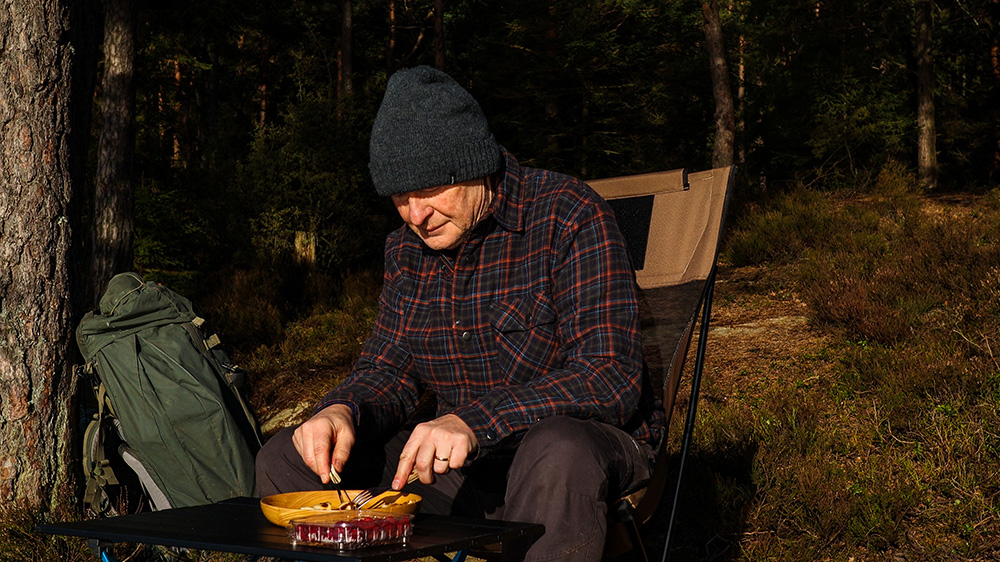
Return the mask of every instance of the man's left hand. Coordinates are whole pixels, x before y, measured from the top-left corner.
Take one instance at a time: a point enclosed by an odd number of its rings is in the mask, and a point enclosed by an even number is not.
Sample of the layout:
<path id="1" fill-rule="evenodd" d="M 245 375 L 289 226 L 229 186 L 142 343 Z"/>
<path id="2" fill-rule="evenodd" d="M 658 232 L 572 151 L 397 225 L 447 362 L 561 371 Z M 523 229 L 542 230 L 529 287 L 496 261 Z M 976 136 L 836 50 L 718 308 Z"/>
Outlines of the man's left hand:
<path id="1" fill-rule="evenodd" d="M 422 423 L 415 427 L 401 453 L 399 463 L 392 484 L 394 490 L 401 490 L 411 472 L 415 467 L 422 483 L 431 484 L 435 481 L 435 474 L 444 474 L 453 469 L 461 468 L 478 448 L 478 441 L 471 429 L 462 419 L 453 414 L 447 414 L 431 421 Z"/>

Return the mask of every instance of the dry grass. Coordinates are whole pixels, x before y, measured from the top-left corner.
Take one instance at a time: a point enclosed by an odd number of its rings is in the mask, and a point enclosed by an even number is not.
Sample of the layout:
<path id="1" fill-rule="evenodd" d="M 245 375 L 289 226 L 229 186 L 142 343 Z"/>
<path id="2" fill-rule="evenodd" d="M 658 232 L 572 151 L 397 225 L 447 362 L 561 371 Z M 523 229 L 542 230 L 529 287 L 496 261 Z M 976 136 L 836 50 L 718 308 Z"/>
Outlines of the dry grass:
<path id="1" fill-rule="evenodd" d="M 1000 357 L 995 356 L 1000 317 L 1000 226 L 996 192 L 976 200 L 919 199 L 898 193 L 861 201 L 809 194 L 805 203 L 787 200 L 774 207 L 787 214 L 808 207 L 808 217 L 838 217 L 835 231 L 788 233 L 747 220 L 735 234 L 733 248 L 780 246 L 784 240 L 813 240 L 809 248 L 790 246 L 751 265 L 724 269 L 718 287 L 696 438 L 672 560 L 992 560 L 1000 558 L 1000 434 L 996 431 L 1000 393 Z M 778 222 L 823 230 L 832 228 L 833 221 L 784 217 Z M 652 539 L 649 549 L 663 548 Z"/>

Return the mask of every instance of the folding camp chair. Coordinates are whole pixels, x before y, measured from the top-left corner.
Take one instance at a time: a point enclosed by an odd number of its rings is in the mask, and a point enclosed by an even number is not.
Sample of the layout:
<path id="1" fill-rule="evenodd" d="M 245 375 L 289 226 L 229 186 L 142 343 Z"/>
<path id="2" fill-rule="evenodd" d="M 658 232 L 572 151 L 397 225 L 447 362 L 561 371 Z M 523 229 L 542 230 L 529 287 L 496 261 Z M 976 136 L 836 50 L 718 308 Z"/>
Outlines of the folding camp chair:
<path id="1" fill-rule="evenodd" d="M 629 249 L 640 291 L 640 324 L 643 336 L 643 354 L 654 389 L 662 389 L 661 398 L 669 424 L 692 337 L 700 315 L 699 338 L 673 499 L 663 556 L 666 561 L 677 510 L 680 487 L 693 429 L 699 387 L 704 361 L 719 244 L 733 179 L 732 166 L 691 174 L 681 170 L 587 181 L 612 207 Z M 647 486 L 623 498 L 610 509 L 605 558 L 613 558 L 634 549 L 645 560 L 649 561 L 640 536 L 640 527 L 648 521 L 659 505 L 670 472 L 667 441 L 665 437 L 657 454 L 655 470 Z"/>

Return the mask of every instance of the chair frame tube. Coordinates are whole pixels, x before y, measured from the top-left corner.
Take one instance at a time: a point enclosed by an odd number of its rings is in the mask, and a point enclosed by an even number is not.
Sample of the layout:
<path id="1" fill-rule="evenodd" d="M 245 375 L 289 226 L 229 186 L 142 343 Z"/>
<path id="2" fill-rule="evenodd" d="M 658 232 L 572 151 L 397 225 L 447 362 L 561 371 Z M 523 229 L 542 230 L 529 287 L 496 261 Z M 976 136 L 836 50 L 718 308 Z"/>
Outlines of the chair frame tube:
<path id="1" fill-rule="evenodd" d="M 713 298 L 716 272 L 716 266 L 713 265 L 706 283 L 698 345 L 692 380 L 691 392 L 688 406 L 675 491 L 663 551 L 662 562 L 667 562 L 675 522 L 680 500 L 680 494 L 683 481 L 683 476 L 689 451 L 695 423 L 698 397 L 704 364 L 710 322 L 711 308 Z"/>

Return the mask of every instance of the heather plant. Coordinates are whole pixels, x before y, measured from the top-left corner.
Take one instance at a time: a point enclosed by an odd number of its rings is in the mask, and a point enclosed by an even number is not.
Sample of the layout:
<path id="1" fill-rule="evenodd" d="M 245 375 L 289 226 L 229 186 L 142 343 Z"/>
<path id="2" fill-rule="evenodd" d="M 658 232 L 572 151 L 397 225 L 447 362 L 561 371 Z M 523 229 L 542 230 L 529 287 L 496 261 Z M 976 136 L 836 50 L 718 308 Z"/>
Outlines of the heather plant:
<path id="1" fill-rule="evenodd" d="M 817 245 L 824 234 L 835 230 L 836 217 L 835 210 L 827 198 L 816 192 L 803 189 L 780 195 L 770 201 L 750 204 L 742 213 L 725 247 L 725 254 L 728 262 L 735 266 L 740 266 L 764 263 L 775 264 L 789 263 L 798 259 L 809 249 Z"/>
<path id="2" fill-rule="evenodd" d="M 1000 439 L 995 432 L 1000 404 L 1000 366 L 995 335 L 1000 327 L 1000 240 L 996 190 L 967 205 L 942 204 L 913 194 L 911 179 L 900 166 L 884 167 L 871 193 L 863 198 L 842 192 L 786 194 L 739 222 L 725 254 L 729 260 L 753 258 L 766 267 L 789 262 L 799 271 L 791 289 L 805 302 L 812 328 L 829 336 L 824 346 L 746 374 L 756 384 L 702 404 L 696 438 L 698 466 L 713 476 L 695 480 L 687 494 L 694 503 L 709 488 L 720 505 L 713 512 L 738 514 L 739 519 L 718 516 L 708 522 L 693 516 L 688 541 L 706 540 L 698 531 L 716 537 L 701 547 L 740 560 L 864 559 L 989 560 L 1000 554 L 998 511 Z M 744 474 L 731 475 L 732 466 L 747 466 Z M 764 254 L 745 250 L 775 246 Z M 705 394 L 714 395 L 710 377 Z"/>
<path id="3" fill-rule="evenodd" d="M 240 356 L 252 378 L 253 402 L 264 418 L 270 412 L 305 401 L 312 403 L 345 377 L 361 350 L 361 346 L 373 327 L 381 284 L 379 275 L 371 270 L 345 276 L 337 292 L 338 297 L 329 304 L 316 307 L 312 312 L 287 325 L 280 341 L 272 345 L 264 345 Z"/>

